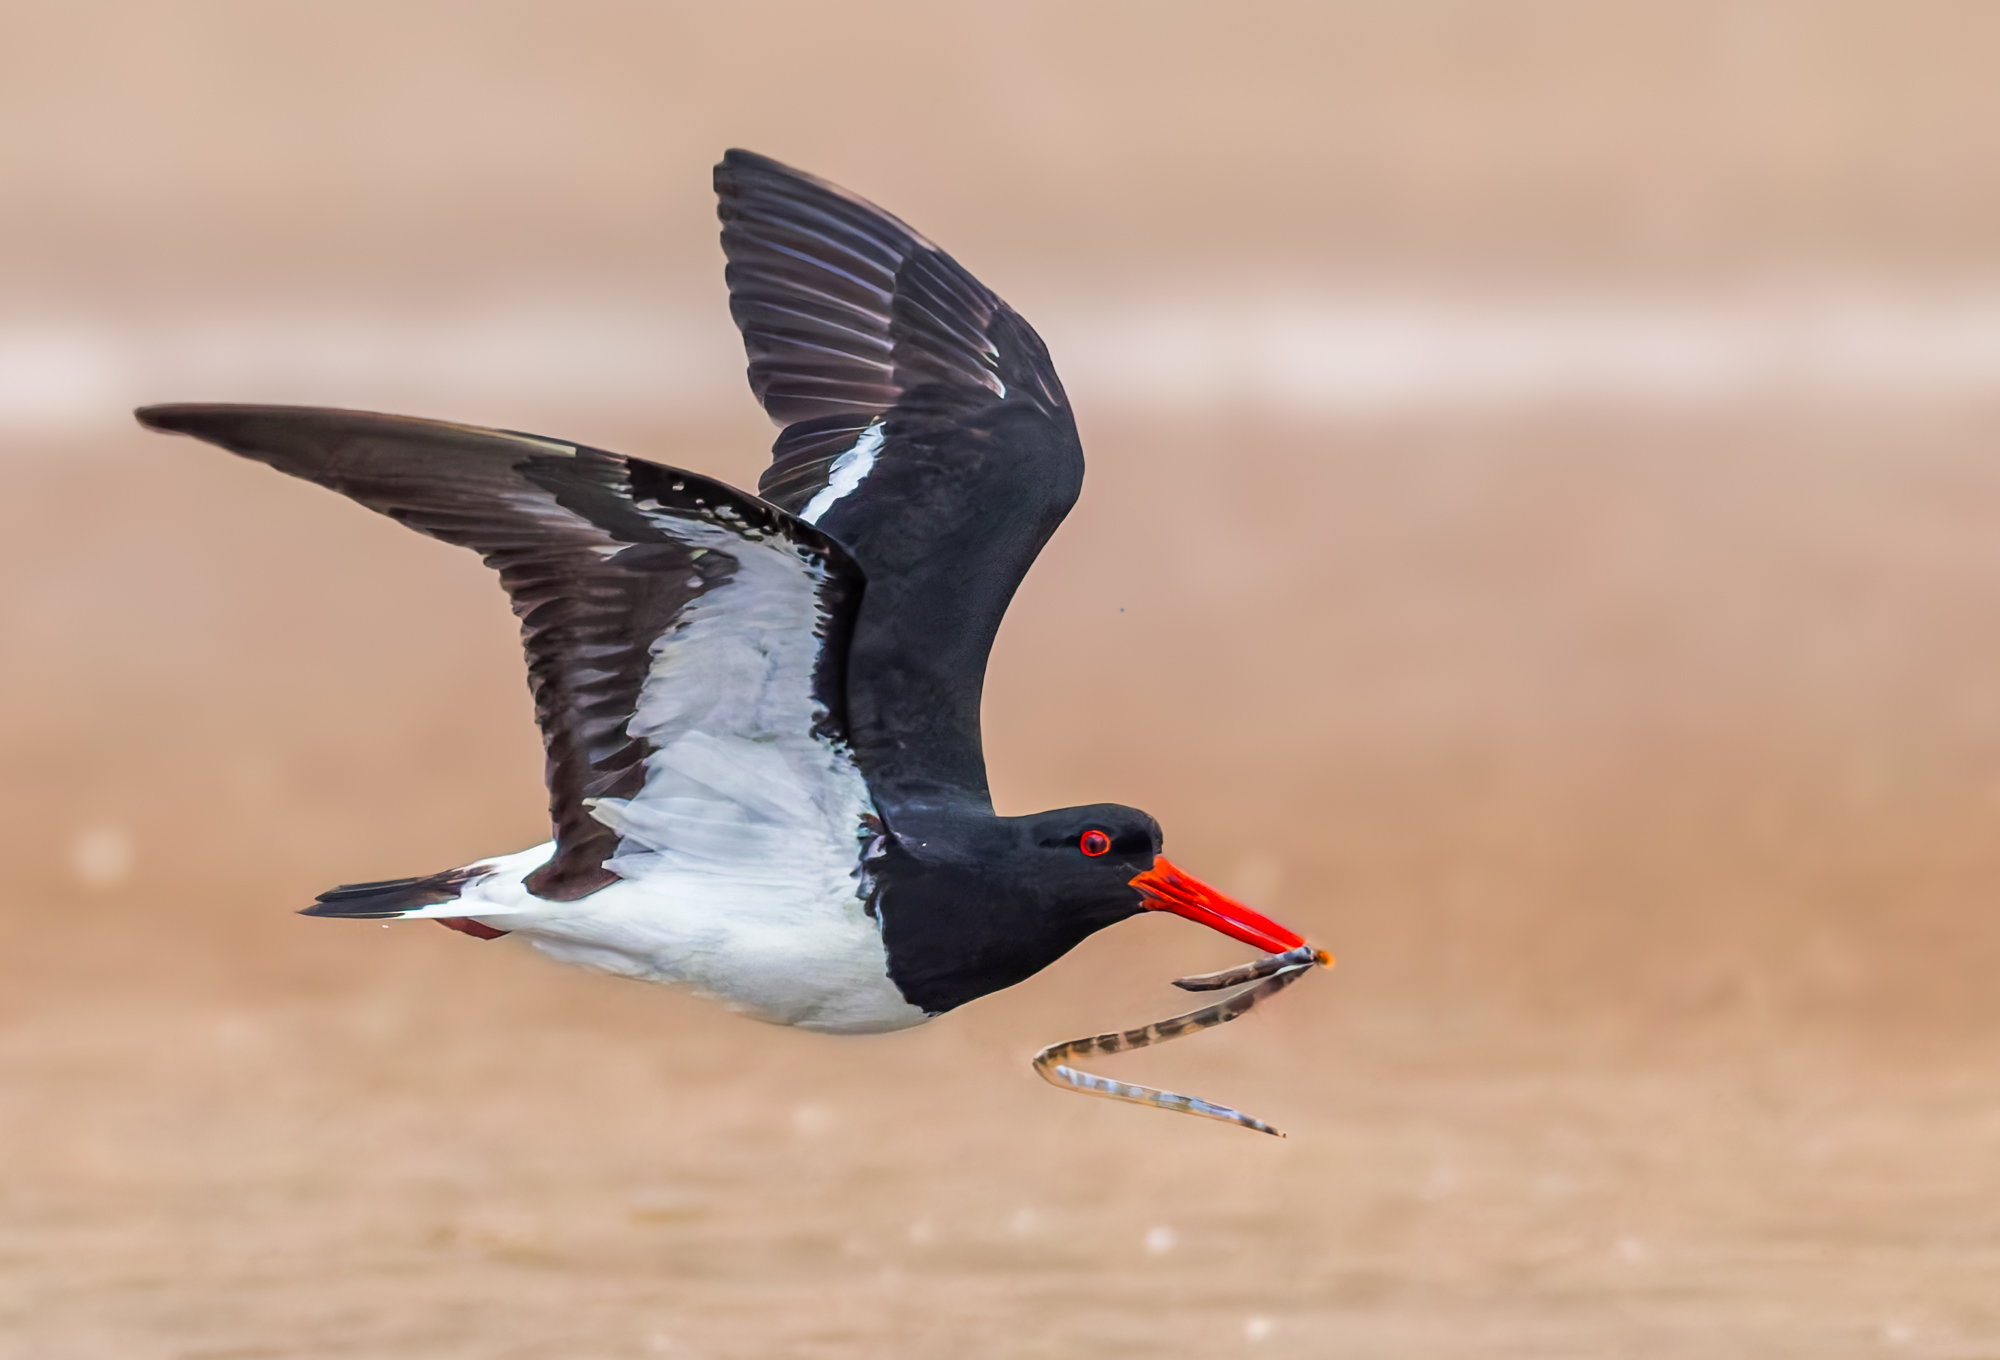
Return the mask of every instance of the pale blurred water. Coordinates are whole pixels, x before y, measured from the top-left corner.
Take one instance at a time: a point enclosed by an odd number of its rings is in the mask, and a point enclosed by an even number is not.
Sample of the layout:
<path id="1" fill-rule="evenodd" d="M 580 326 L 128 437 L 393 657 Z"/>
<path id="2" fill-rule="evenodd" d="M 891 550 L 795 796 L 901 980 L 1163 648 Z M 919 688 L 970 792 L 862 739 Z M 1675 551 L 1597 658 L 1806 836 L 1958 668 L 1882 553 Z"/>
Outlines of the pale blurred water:
<path id="1" fill-rule="evenodd" d="M 1374 291 L 1348 296 L 1268 292 L 1255 279 L 1190 296 L 1173 279 L 1123 305 L 1061 297 L 1035 316 L 1079 402 L 1098 417 L 1253 413 L 1268 420 L 1401 418 L 1579 408 L 1650 413 L 1774 404 L 1953 403 L 2000 397 L 2000 289 L 1982 279 L 1920 291 L 1906 284 L 1789 285 L 1718 298 L 1683 292 L 1649 298 L 1579 295 L 1554 289 L 1506 299 Z M 24 445 L 36 435 L 102 431 L 135 405 L 173 393 L 394 410 L 543 411 L 550 420 L 581 414 L 625 421 L 713 421 L 745 406 L 740 358 L 718 316 L 574 296 L 533 301 L 490 300 L 467 312 L 207 315 L 197 311 L 142 323 L 78 315 L 0 325 L 0 426 Z"/>

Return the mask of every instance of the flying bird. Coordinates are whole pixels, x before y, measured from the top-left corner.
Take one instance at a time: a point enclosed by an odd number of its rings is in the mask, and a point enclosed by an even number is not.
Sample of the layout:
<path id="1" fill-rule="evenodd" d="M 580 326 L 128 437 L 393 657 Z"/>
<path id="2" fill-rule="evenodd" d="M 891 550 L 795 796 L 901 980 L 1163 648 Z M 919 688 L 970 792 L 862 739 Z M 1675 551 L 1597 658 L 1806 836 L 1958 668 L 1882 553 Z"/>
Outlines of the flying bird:
<path id="1" fill-rule="evenodd" d="M 1184 873 L 1162 856 L 1162 828 L 1142 810 L 1106 803 L 1011 817 L 993 811 L 978 722 L 984 673 L 998 624 L 1020 580 L 1079 495 L 1085 465 L 1069 402 L 1036 332 L 977 279 L 898 219 L 841 188 L 740 149 L 715 168 L 731 313 L 744 338 L 751 389 L 780 430 L 756 496 L 693 472 L 541 436 L 381 414 L 283 406 L 176 404 L 140 409 L 144 426 L 193 436 L 339 492 L 428 536 L 475 550 L 497 572 L 520 623 L 537 721 L 544 737 L 552 840 L 422 877 L 346 885 L 321 894 L 307 916 L 434 920 L 476 937 L 516 934 L 558 959 L 644 980 L 682 985 L 763 1020 L 845 1035 L 905 1029 L 1034 975 L 1095 932 L 1148 910 L 1170 911 L 1297 965 L 1316 956 L 1299 935 Z"/>

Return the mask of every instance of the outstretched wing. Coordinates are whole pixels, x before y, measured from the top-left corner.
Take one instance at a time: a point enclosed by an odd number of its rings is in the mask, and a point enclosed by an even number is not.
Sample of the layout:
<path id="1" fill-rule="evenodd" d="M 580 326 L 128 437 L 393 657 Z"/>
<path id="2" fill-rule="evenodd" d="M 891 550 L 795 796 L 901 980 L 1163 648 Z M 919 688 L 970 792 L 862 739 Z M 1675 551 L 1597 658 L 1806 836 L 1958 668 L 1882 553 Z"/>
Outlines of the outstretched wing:
<path id="1" fill-rule="evenodd" d="M 526 884 L 541 898 L 574 901 L 618 879 L 612 857 L 645 852 L 689 817 L 713 822 L 715 801 L 748 806 L 810 794 L 813 764 L 844 764 L 844 653 L 863 578 L 838 545 L 800 520 L 713 480 L 649 462 L 522 434 L 361 412 L 268 406 L 178 405 L 144 408 L 138 418 L 152 429 L 189 434 L 338 491 L 427 535 L 476 550 L 497 571 L 519 617 L 537 717 L 544 736 L 556 851 Z M 714 760 L 715 739 L 735 736 L 784 768 L 763 788 L 733 787 L 770 772 Z"/>
<path id="2" fill-rule="evenodd" d="M 991 644 L 1014 590 L 1081 490 L 1083 459 L 1070 410 L 1045 348 L 1028 324 L 950 258 L 894 217 L 837 187 L 751 153 L 732 149 L 715 171 L 732 313 L 745 339 L 752 390 L 782 430 L 759 488 L 768 499 L 825 530 L 851 553 L 870 581 L 849 657 L 850 736 L 878 798 L 892 809 L 974 799 L 990 807 L 979 730 L 980 694 Z"/>

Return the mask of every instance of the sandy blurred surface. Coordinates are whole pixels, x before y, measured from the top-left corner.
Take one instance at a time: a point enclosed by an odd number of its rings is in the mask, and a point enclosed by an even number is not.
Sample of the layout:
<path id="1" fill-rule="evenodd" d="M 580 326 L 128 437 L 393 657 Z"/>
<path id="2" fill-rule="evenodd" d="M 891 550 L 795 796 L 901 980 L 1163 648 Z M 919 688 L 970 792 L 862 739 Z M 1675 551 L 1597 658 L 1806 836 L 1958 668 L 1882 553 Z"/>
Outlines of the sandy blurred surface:
<path id="1" fill-rule="evenodd" d="M 140 6 L 0 3 L 0 630 L 10 651 L 0 702 L 0 1356 L 8 1360 L 515 1357 L 1631 1356 L 2000 1357 L 2000 846 L 2000 395 L 1963 373 L 1946 385 L 1630 402 L 1563 388 L 1521 402 L 1310 413 L 1214 389 L 1074 388 L 1092 465 L 1084 499 L 1026 584 L 1001 635 L 987 692 L 988 759 L 1005 812 L 1115 798 L 1157 814 L 1175 860 L 1327 944 L 1342 963 L 1239 1024 L 1102 1069 L 1240 1105 L 1288 1130 L 1287 1141 L 1057 1093 L 1027 1069 L 1041 1044 L 1171 1013 L 1170 977 L 1239 961 L 1231 942 L 1153 918 L 1099 936 L 1039 979 L 909 1034 L 848 1041 L 782 1031 L 427 926 L 308 922 L 289 913 L 330 884 L 433 870 L 543 837 L 540 757 L 506 603 L 477 561 L 263 469 L 120 423 L 139 400 L 229 398 L 348 403 L 535 429 L 753 482 L 769 435 L 735 376 L 704 173 L 721 146 L 741 142 L 842 178 L 913 218 L 1039 321 L 1066 372 L 1113 374 L 1126 301 L 1418 280 L 1428 287 L 1728 289 L 1742 278 L 1865 277 L 1957 297 L 1996 277 L 1991 12 L 1976 6 L 1474 6 L 1019 7 L 1008 24 L 925 6 Z M 532 316 L 550 298 L 673 318 L 701 361 L 648 400 L 643 375 L 519 386 L 513 340 L 430 362 L 425 317 Z M 166 326 L 160 367 L 78 368 L 63 344 Z M 180 318 L 264 318 L 189 360 Z M 275 368 L 250 351 L 301 316 L 310 341 Z"/>
<path id="2" fill-rule="evenodd" d="M 1120 1070 L 1241 1104 L 1289 1129 L 1287 1142 L 1054 1093 L 1025 1067 L 1042 1042 L 1170 1013 L 1169 976 L 1232 961 L 1232 944 L 1152 919 L 1101 936 L 1039 980 L 916 1033 L 854 1042 L 783 1032 L 424 926 L 344 926 L 285 914 L 329 883 L 443 866 L 538 835 L 537 759 L 504 603 L 473 561 L 200 446 L 129 440 L 12 477 L 4 536 L 10 634 L 28 658 L 8 732 L 8 818 L 19 836 L 0 1012 L 0 1353 L 25 1356 L 592 1355 L 1610 1354 L 1982 1354 L 1999 1327 L 1992 917 L 1996 618 L 2000 477 L 1983 458 L 1992 420 L 1837 430 L 1263 432 L 1236 455 L 1234 486 L 1286 488 L 1282 504 L 1233 495 L 1191 531 L 1171 528 L 1174 483 L 1202 469 L 1218 432 L 1100 430 L 1090 497 L 1029 586 L 999 648 L 988 714 L 1003 807 L 1125 797 L 1161 815 L 1177 856 L 1337 948 L 1343 964 L 1257 1016 Z M 1321 506 L 1322 534 L 1285 534 L 1300 503 Z M 107 836 L 129 847 L 129 875 L 104 874 Z"/>

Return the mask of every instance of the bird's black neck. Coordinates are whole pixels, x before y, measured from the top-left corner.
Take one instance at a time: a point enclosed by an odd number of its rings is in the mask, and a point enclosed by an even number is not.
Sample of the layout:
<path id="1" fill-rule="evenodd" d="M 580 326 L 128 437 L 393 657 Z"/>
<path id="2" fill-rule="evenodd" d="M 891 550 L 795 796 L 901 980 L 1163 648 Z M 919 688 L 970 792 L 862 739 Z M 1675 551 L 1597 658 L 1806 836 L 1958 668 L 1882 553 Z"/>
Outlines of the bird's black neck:
<path id="1" fill-rule="evenodd" d="M 934 1015 L 1027 979 L 1062 956 L 1094 932 L 1132 913 L 1128 906 L 1108 911 L 1079 910 L 1037 879 L 1021 821 L 968 810 L 908 809 L 894 820 L 879 855 L 870 861 L 873 907 L 880 921 L 892 980 L 910 1003 Z"/>

